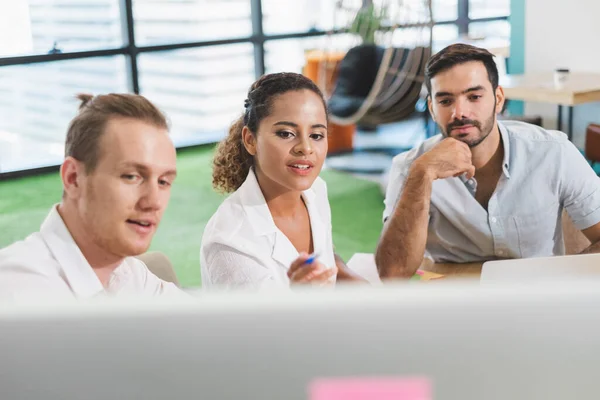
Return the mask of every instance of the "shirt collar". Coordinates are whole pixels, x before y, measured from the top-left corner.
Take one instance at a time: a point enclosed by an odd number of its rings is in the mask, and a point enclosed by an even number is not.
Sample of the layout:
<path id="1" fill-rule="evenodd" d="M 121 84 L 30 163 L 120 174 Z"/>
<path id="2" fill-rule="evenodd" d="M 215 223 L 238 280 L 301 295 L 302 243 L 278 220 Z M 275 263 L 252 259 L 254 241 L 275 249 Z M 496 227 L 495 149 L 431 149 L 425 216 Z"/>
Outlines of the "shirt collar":
<path id="1" fill-rule="evenodd" d="M 497 122 L 500 133 L 500 135 L 503 145 L 504 155 L 502 167 L 503 172 L 506 177 L 510 179 L 510 172 L 509 174 L 510 164 L 510 145 L 509 134 L 507 129 L 502 122 L 499 121 Z"/>
<path id="2" fill-rule="evenodd" d="M 250 224 L 255 234 L 259 236 L 272 234 L 273 238 L 272 258 L 286 268 L 299 254 L 289 239 L 276 226 L 254 172 L 251 168 L 245 181 L 239 189 L 238 189 L 242 206 L 248 218 Z M 311 230 L 313 237 L 315 252 L 322 253 L 323 249 L 319 248 L 326 238 L 323 237 L 324 228 L 319 217 L 315 216 L 317 212 L 314 201 L 315 197 L 314 189 L 310 188 L 302 193 L 311 221 Z"/>
<path id="3" fill-rule="evenodd" d="M 261 189 L 259 185 L 255 173 L 251 167 L 246 179 L 242 185 L 238 190 L 242 206 L 253 230 L 255 234 L 260 236 L 275 232 L 277 229 Z"/>
<path id="4" fill-rule="evenodd" d="M 46 243 L 48 248 L 61 267 L 63 277 L 74 293 L 77 297 L 88 298 L 104 292 L 104 288 L 88 262 L 77 245 L 57 210 L 58 205 L 54 205 L 50 212 L 44 221 L 41 226 L 40 233 Z"/>
<path id="5" fill-rule="evenodd" d="M 510 179 L 510 175 L 509 171 L 510 165 L 510 146 L 509 135 L 506 127 L 502 123 L 498 121 L 498 126 L 501 140 L 503 144 L 504 156 L 502 163 L 502 170 L 506 178 Z M 477 182 L 473 179 L 467 179 L 464 174 L 463 174 L 458 177 L 461 182 L 466 186 L 470 193 L 474 196 L 476 192 L 477 186 Z"/>
<path id="6" fill-rule="evenodd" d="M 264 235 L 278 231 L 271 214 L 253 169 L 251 168 L 246 179 L 240 188 L 238 189 L 242 206 L 256 235 Z M 315 194 L 312 188 L 310 188 L 302 193 L 308 209 L 310 209 L 309 204 L 313 202 Z"/>

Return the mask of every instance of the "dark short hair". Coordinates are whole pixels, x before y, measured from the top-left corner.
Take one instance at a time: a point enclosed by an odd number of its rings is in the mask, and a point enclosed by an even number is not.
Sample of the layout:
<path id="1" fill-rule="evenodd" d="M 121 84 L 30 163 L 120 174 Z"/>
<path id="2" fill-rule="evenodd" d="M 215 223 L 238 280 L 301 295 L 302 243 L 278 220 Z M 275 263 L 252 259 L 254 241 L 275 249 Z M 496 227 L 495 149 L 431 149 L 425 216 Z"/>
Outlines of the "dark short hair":
<path id="1" fill-rule="evenodd" d="M 457 65 L 473 61 L 478 61 L 483 63 L 487 71 L 489 80 L 494 91 L 497 90 L 499 78 L 498 70 L 494 59 L 494 55 L 485 49 L 466 44 L 453 44 L 448 46 L 431 57 L 427 63 L 425 71 L 425 83 L 429 94 L 431 95 L 431 80 L 438 74 L 448 70 Z"/>

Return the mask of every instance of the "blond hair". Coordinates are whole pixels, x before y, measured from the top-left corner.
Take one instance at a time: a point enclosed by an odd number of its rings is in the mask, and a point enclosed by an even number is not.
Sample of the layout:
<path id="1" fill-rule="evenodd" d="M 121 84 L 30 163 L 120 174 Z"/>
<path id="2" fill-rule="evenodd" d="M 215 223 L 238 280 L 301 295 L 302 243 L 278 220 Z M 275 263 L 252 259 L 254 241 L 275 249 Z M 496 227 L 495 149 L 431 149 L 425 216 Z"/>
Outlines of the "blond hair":
<path id="1" fill-rule="evenodd" d="M 65 144 L 65 157 L 72 157 L 84 164 L 87 173 L 92 172 L 97 165 L 100 155 L 100 140 L 110 119 L 115 118 L 129 118 L 145 122 L 160 128 L 168 129 L 168 123 L 165 116 L 159 109 L 143 96 L 132 94 L 120 94 L 113 93 L 104 95 L 78 94 L 77 97 L 80 101 L 79 111 L 76 117 L 69 123 Z"/>

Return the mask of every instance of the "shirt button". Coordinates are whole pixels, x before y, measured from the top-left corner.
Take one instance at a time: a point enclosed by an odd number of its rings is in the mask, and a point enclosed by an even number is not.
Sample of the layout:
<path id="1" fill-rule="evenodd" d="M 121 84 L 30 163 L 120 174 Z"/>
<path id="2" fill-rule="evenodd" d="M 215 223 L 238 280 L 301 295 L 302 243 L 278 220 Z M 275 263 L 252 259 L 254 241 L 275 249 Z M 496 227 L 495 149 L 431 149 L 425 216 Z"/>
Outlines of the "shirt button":
<path id="1" fill-rule="evenodd" d="M 489 220 L 493 223 L 496 223 L 497 219 L 494 217 L 493 217 Z"/>

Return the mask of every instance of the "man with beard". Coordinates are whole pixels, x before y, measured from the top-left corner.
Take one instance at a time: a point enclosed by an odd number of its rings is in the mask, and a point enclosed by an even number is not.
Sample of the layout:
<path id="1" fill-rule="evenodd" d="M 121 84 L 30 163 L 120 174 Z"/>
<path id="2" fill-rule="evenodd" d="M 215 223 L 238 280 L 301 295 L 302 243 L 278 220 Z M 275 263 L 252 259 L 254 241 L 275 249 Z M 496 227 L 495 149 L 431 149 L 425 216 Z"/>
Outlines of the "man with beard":
<path id="1" fill-rule="evenodd" d="M 375 258 L 381 278 L 411 277 L 422 263 L 424 255 L 437 262 L 452 263 L 481 262 L 492 259 L 537 257 L 565 254 L 561 220 L 563 207 L 592 244 L 585 252 L 600 252 L 600 181 L 583 156 L 563 133 L 516 121 L 498 121 L 496 115 L 502 110 L 505 98 L 502 88 L 498 86 L 498 72 L 492 54 L 486 50 L 463 44 L 455 44 L 444 49 L 429 59 L 425 73 L 425 81 L 428 91 L 428 107 L 441 132 L 410 151 L 395 157 L 390 173 L 385 202 L 384 227 Z"/>

